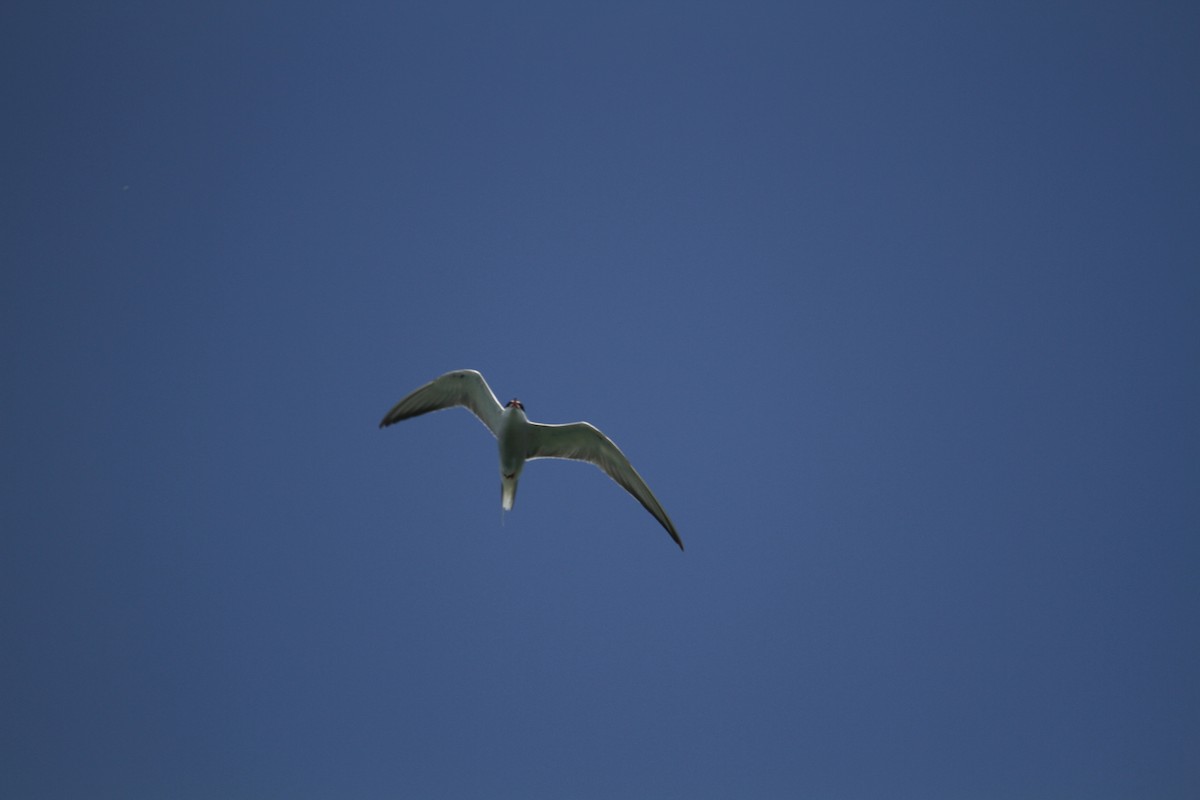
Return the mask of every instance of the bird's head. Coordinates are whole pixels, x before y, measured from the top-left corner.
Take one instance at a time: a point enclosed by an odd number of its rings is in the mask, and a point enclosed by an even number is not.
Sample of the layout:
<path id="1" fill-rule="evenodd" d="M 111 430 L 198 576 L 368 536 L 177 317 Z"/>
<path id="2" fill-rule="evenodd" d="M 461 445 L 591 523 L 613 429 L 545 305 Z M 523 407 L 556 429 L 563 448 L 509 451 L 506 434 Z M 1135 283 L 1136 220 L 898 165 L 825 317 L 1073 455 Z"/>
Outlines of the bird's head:
<path id="1" fill-rule="evenodd" d="M 506 403 L 506 408 L 515 408 L 524 411 L 525 409 L 523 403 L 516 398 L 514 398 Z"/>

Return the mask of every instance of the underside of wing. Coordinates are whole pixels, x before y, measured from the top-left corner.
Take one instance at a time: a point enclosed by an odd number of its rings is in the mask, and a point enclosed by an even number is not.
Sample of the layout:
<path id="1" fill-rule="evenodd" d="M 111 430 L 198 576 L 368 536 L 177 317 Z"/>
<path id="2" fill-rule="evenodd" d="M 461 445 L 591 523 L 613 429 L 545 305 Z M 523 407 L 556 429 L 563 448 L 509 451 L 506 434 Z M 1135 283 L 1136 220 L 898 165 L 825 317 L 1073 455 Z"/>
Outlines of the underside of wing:
<path id="1" fill-rule="evenodd" d="M 683 544 L 672 522 L 645 482 L 617 446 L 597 428 L 586 422 L 580 422 L 563 425 L 532 424 L 533 434 L 527 459 L 554 458 L 587 461 L 597 466 L 633 496 L 656 518 L 682 550 Z"/>
<path id="2" fill-rule="evenodd" d="M 474 370 L 459 370 L 447 373 L 414 391 L 399 401 L 384 417 L 379 424 L 381 428 L 415 416 L 457 406 L 463 406 L 472 412 L 494 435 L 498 435 L 499 425 L 502 414 L 502 407 L 481 374 Z"/>

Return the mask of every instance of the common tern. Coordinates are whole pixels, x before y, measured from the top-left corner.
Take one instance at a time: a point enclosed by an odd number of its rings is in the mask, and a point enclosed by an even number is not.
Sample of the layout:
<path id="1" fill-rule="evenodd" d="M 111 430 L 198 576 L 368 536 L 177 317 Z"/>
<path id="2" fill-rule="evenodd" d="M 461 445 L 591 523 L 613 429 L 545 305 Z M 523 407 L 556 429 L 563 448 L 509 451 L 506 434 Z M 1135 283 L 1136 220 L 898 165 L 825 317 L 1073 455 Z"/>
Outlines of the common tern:
<path id="1" fill-rule="evenodd" d="M 586 422 L 552 425 L 528 421 L 522 402 L 514 398 L 502 407 L 480 372 L 473 370 L 457 370 L 445 374 L 417 389 L 399 401 L 381 420 L 380 428 L 423 414 L 457 406 L 464 406 L 480 420 L 498 440 L 503 510 L 511 510 L 514 503 L 518 479 L 527 460 L 553 458 L 586 461 L 597 466 L 641 503 L 662 525 L 682 551 L 683 544 L 672 522 L 647 485 L 617 446 L 594 426 Z"/>

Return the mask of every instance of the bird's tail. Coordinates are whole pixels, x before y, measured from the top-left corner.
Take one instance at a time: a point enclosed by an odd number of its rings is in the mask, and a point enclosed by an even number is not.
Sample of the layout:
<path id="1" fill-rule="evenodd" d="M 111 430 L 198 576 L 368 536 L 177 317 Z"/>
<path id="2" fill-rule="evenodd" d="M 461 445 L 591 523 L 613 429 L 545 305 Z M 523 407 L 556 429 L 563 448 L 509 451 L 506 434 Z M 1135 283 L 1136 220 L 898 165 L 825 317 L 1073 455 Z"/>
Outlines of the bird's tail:
<path id="1" fill-rule="evenodd" d="M 511 510 L 514 504 L 517 487 L 517 476 L 510 477 L 506 476 L 502 476 L 502 509 L 506 511 Z"/>

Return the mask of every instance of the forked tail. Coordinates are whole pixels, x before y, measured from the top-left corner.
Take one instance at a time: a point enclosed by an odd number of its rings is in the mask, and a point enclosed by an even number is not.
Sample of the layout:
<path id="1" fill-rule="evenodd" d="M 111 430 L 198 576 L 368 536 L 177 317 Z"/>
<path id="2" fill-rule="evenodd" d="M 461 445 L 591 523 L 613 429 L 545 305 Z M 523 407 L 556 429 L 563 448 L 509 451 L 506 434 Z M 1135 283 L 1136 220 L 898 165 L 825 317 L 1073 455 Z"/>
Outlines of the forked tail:
<path id="1" fill-rule="evenodd" d="M 517 486 L 517 476 L 502 476 L 502 509 L 506 511 L 511 510 L 514 504 Z"/>

